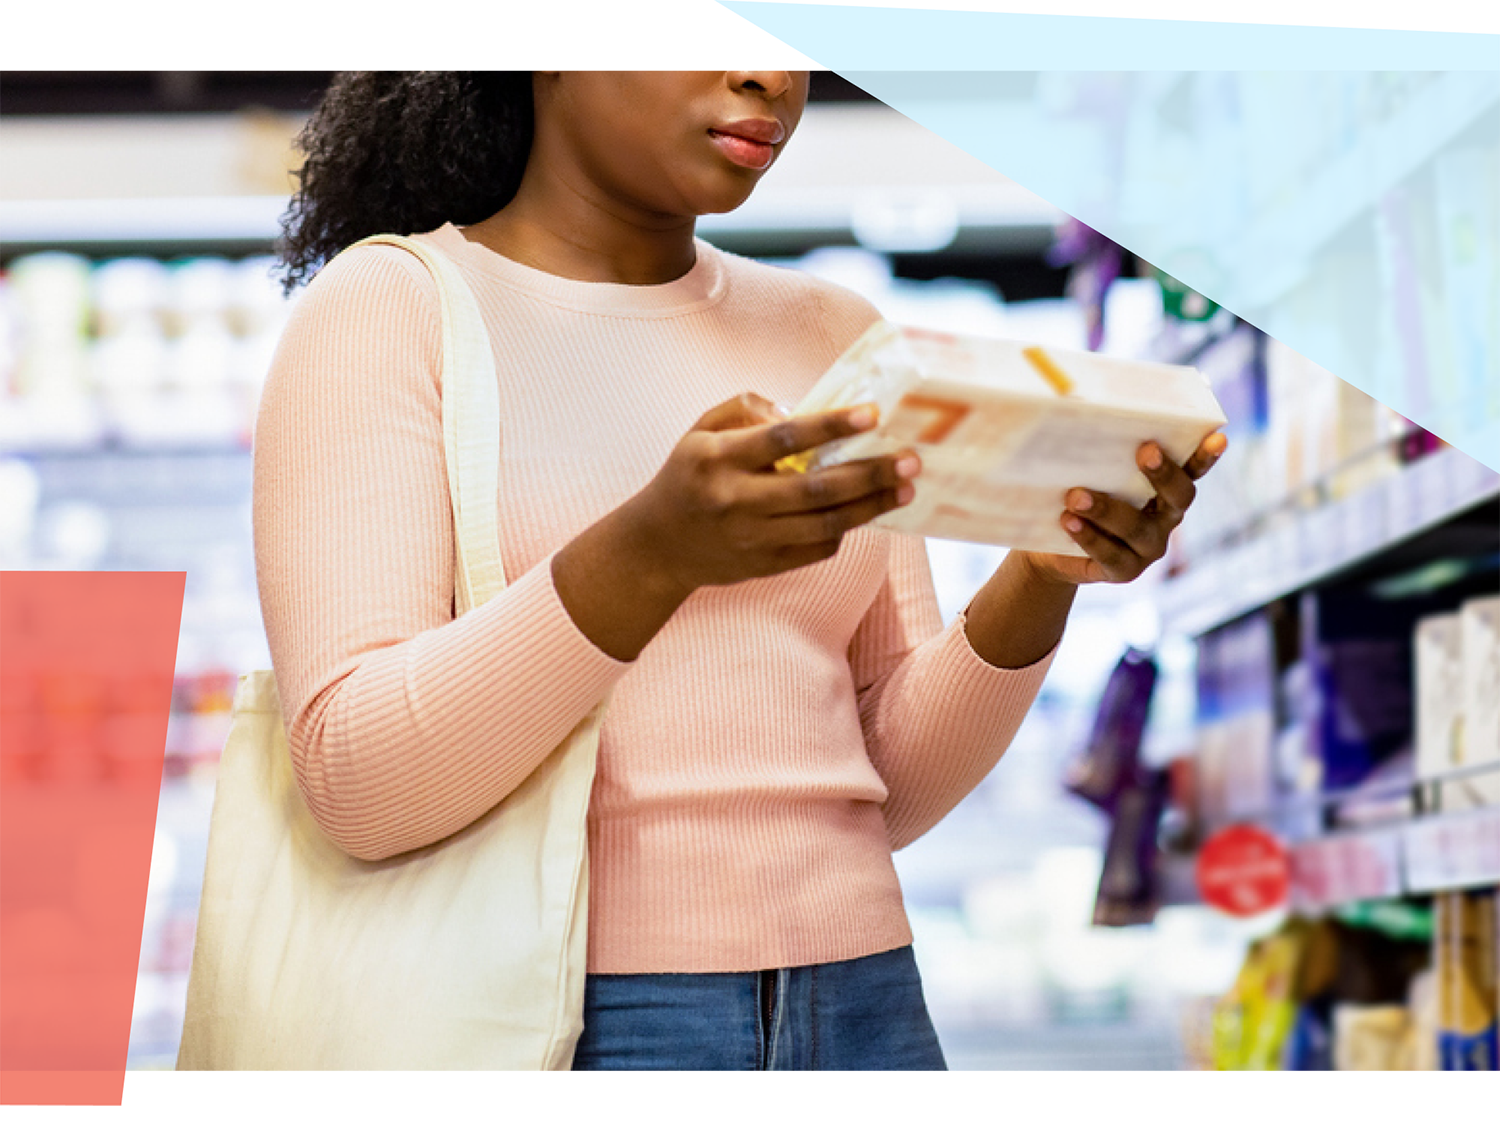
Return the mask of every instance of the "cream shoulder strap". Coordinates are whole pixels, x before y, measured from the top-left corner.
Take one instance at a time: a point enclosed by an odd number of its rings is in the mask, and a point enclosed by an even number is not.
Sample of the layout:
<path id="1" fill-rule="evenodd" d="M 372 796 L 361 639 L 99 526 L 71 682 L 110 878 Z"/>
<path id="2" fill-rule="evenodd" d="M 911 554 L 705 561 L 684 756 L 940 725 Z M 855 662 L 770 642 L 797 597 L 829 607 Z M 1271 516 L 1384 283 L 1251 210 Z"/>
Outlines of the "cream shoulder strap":
<path id="1" fill-rule="evenodd" d="M 474 296 L 452 261 L 415 240 L 397 235 L 375 235 L 353 246 L 384 244 L 399 247 L 418 257 L 430 270 L 438 286 L 441 300 L 443 372 L 443 419 L 448 475 L 455 521 L 457 610 L 460 614 L 488 600 L 507 584 L 499 549 L 497 521 L 499 405 L 498 384 L 491 342 Z"/>

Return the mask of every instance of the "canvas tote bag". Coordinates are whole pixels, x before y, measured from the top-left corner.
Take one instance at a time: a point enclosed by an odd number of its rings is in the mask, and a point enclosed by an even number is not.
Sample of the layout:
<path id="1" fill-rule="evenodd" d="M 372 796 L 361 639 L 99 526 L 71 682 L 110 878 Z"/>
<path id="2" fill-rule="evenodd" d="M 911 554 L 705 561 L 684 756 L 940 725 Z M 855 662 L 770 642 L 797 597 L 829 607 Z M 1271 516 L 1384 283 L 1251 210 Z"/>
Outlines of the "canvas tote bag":
<path id="1" fill-rule="evenodd" d="M 242 677 L 220 765 L 178 1069 L 567 1069 L 581 1029 L 586 947 L 586 815 L 606 697 L 524 783 L 484 817 L 436 845 L 371 864 L 345 854 L 318 828 L 295 782 L 273 673 L 261 670 Z M 442 301 L 443 421 L 457 553 L 456 597 L 460 615 L 496 595 L 505 584 L 497 537 L 499 414 L 493 351 L 474 298 L 454 265 L 439 253 L 402 237 L 378 236 L 361 242 L 395 244 L 417 255 L 433 271 Z"/>

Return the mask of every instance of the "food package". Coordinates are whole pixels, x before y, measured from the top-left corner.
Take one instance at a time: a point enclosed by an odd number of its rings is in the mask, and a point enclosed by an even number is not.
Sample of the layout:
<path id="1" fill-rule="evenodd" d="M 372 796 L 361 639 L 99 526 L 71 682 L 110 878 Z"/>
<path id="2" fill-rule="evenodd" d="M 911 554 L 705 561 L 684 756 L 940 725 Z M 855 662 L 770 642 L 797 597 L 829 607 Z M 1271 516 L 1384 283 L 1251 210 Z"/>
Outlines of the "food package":
<path id="1" fill-rule="evenodd" d="M 977 337 L 903 327 L 882 320 L 871 327 L 838 359 L 796 407 L 797 416 L 873 402 L 880 408 L 877 428 L 779 461 L 782 471 L 805 471 L 912 448 L 924 462 L 912 502 L 876 518 L 874 524 L 933 537 L 1078 556 L 1085 554 L 1060 526 L 1066 491 L 1079 486 L 1143 507 L 1155 492 L 1135 461 L 1140 444 L 1156 440 L 1172 461 L 1185 462 L 1203 440 L 1227 421 L 1207 384 L 1197 370 Z"/>
<path id="2" fill-rule="evenodd" d="M 1249 1034 L 1254 1028 L 1251 1016 L 1262 996 L 1261 987 L 1265 980 L 1265 940 L 1256 940 L 1250 944 L 1243 964 L 1230 991 L 1217 1002 L 1213 1010 L 1211 1040 L 1211 1062 L 1214 1069 L 1220 1071 L 1244 1070 L 1247 1066 L 1246 1048 Z"/>
<path id="3" fill-rule="evenodd" d="M 1297 1004 L 1295 989 L 1300 965 L 1304 958 L 1308 940 L 1308 925 L 1300 920 L 1292 920 L 1266 942 L 1264 957 L 1264 979 L 1259 986 L 1255 1010 L 1250 1011 L 1251 1023 L 1246 1026 L 1245 1067 L 1251 1070 L 1272 1070 L 1280 1068 L 1283 1046 L 1293 1027 Z"/>
<path id="4" fill-rule="evenodd" d="M 1086 748 L 1066 770 L 1064 787 L 1110 814 L 1112 820 L 1097 892 L 1093 921 L 1095 926 L 1132 926 L 1153 922 L 1161 900 L 1157 863 L 1161 820 L 1169 796 L 1169 776 L 1166 771 L 1148 769 L 1142 762 L 1141 742 L 1158 678 L 1158 665 L 1149 654 L 1130 647 L 1118 663 L 1107 684 Z"/>
<path id="5" fill-rule="evenodd" d="M 1079 757 L 1067 768 L 1064 785 L 1067 789 L 1107 812 L 1112 812 L 1120 795 L 1135 782 L 1140 770 L 1140 746 L 1158 675 L 1158 665 L 1149 653 L 1131 647 L 1117 664 L 1106 685 L 1087 745 Z"/>
<path id="6" fill-rule="evenodd" d="M 1200 803 L 1206 822 L 1211 826 L 1231 820 L 1260 820 L 1272 807 L 1274 792 L 1275 714 L 1276 704 L 1274 629 L 1269 615 L 1257 612 L 1198 638 L 1198 739 L 1202 792 Z"/>
<path id="7" fill-rule="evenodd" d="M 1301 657 L 1308 663 L 1316 705 L 1311 733 L 1313 751 L 1322 767 L 1321 787 L 1326 790 L 1346 790 L 1362 784 L 1378 766 L 1412 745 L 1415 708 L 1412 639 L 1418 619 L 1436 610 L 1434 599 L 1380 600 L 1361 592 L 1323 589 L 1302 593 L 1299 620 Z"/>
<path id="8" fill-rule="evenodd" d="M 1428 969 L 1413 979 L 1408 996 L 1408 1009 L 1412 1021 L 1400 1066 L 1404 1070 L 1430 1071 L 1438 1069 L 1438 1000 L 1435 974 Z"/>
<path id="9" fill-rule="evenodd" d="M 1434 944 L 1438 1005 L 1438 1051 L 1442 1070 L 1500 1070 L 1500 1045 L 1497 1041 L 1497 988 L 1496 893 L 1492 890 L 1444 892 L 1436 897 L 1437 922 Z"/>
<path id="10" fill-rule="evenodd" d="M 1415 674 L 1417 709 L 1416 745 L 1416 773 L 1423 779 L 1448 774 L 1463 760 L 1460 746 L 1463 711 L 1463 662 L 1459 614 L 1451 613 L 1425 617 L 1418 621 L 1414 635 Z"/>
<path id="11" fill-rule="evenodd" d="M 1402 1005 L 1372 1005 L 1340 1004 L 1333 1008 L 1334 1043 L 1333 1064 L 1336 1070 L 1394 1070 L 1403 1067 L 1412 1026 L 1410 1011 Z"/>
<path id="12" fill-rule="evenodd" d="M 1458 746 L 1458 765 L 1466 770 L 1493 765 L 1493 772 L 1470 774 L 1444 784 L 1442 792 L 1443 810 L 1452 811 L 1500 804 L 1500 597 L 1471 598 L 1462 605 L 1458 615 L 1462 668 L 1461 683 L 1462 741 Z"/>
<path id="13" fill-rule="evenodd" d="M 1412 1049 L 1412 1012 L 1402 1005 L 1340 1005 L 1334 1006 L 1334 1069 L 1344 1088 L 1335 1088 L 1334 1127 L 1341 1131 L 1396 1131 L 1409 1127 L 1415 1098 L 1410 1061 Z M 1365 1073 L 1365 1114 L 1361 1120 L 1358 1088 L 1348 1088 L 1356 1073 Z"/>
<path id="14" fill-rule="evenodd" d="M 1303 964 L 1315 931 L 1311 923 L 1293 918 L 1274 934 L 1251 945 L 1245 963 L 1231 991 L 1216 1007 L 1214 1023 L 1214 1067 L 1220 1070 L 1276 1070 L 1282 1068 L 1284 1047 L 1293 1031 L 1299 1004 L 1297 994 Z"/>

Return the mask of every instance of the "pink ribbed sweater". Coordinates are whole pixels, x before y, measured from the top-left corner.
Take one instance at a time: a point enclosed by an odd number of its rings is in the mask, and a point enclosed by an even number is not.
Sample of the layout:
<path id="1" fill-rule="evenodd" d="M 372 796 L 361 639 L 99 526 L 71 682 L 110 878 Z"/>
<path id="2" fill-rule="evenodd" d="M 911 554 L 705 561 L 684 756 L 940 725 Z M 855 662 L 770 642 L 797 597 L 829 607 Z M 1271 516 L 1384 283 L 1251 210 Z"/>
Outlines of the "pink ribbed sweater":
<path id="1" fill-rule="evenodd" d="M 375 859 L 427 844 L 458 830 L 504 798 L 612 685 L 591 805 L 590 972 L 739 971 L 849 959 L 911 942 L 891 853 L 928 830 L 992 769 L 1028 709 L 1051 658 L 1021 670 L 994 669 L 974 653 L 960 619 L 943 630 L 922 540 L 866 527 L 850 533 L 833 559 L 780 576 L 696 591 L 633 663 L 602 653 L 571 621 L 551 582 L 551 554 L 647 483 L 688 428 L 705 410 L 747 389 L 791 405 L 877 314 L 866 301 L 832 284 L 723 253 L 700 241 L 696 266 L 681 279 L 655 287 L 589 283 L 555 277 L 496 255 L 449 226 L 423 237 L 454 259 L 473 288 L 494 342 L 501 385 L 500 539 L 509 588 L 465 617 L 453 619 L 454 551 L 441 430 L 437 293 L 422 264 L 397 248 L 368 246 L 337 257 L 306 290 L 285 333 L 264 392 L 255 444 L 254 529 L 261 600 L 299 783 L 323 828 L 352 854 Z"/>

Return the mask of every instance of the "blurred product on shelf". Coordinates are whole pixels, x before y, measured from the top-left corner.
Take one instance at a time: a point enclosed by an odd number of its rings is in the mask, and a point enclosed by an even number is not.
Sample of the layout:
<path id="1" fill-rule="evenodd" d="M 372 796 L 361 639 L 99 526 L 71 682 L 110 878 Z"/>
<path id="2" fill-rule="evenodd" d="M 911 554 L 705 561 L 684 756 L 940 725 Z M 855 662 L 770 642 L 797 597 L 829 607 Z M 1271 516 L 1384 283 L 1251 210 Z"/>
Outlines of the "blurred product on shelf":
<path id="1" fill-rule="evenodd" d="M 1153 265 L 1151 274 L 1161 288 L 1164 310 L 1169 317 L 1188 322 L 1203 322 L 1212 318 L 1221 309 L 1219 305 Z"/>
<path id="2" fill-rule="evenodd" d="M 1313 758 L 1320 771 L 1317 788 L 1328 791 L 1344 790 L 1361 784 L 1380 764 L 1399 754 L 1410 741 L 1414 716 L 1409 642 L 1413 625 L 1421 613 L 1430 610 L 1432 601 L 1380 601 L 1358 591 L 1313 590 L 1303 594 L 1299 613 L 1301 658 L 1309 664 L 1314 710 L 1311 732 Z"/>
<path id="3" fill-rule="evenodd" d="M 1275 730 L 1275 654 L 1270 614 L 1256 613 L 1198 639 L 1198 725 L 1197 810 L 1206 828 L 1211 829 L 1235 820 L 1266 816 L 1273 802 L 1273 745 Z"/>
<path id="4" fill-rule="evenodd" d="M 1413 1066 L 1405 1062 L 1416 1048 L 1411 1036 L 1413 1027 L 1410 1008 L 1403 1005 L 1357 1005 L 1341 1004 L 1333 1010 L 1334 1036 L 1333 1062 L 1336 1069 L 1361 1071 L 1408 1069 Z"/>
<path id="5" fill-rule="evenodd" d="M 1445 806 L 1453 809 L 1500 805 L 1500 596 L 1473 599 L 1464 603 L 1460 610 L 1462 655 L 1463 709 L 1461 765 L 1468 770 L 1494 766 L 1495 772 L 1461 778 L 1445 800 Z"/>
<path id="6" fill-rule="evenodd" d="M 1299 508 L 1344 500 L 1396 473 L 1405 463 L 1436 450 L 1440 442 L 1366 394 L 1242 322 L 1203 347 L 1193 358 L 1226 411 L 1230 444 L 1215 473 L 1199 483 L 1199 504 L 1178 534 L 1174 563 L 1178 569 L 1207 557 L 1228 540 L 1268 533 L 1291 521 Z"/>
<path id="7" fill-rule="evenodd" d="M 164 773 L 169 778 L 201 771 L 212 774 L 229 731 L 233 701 L 238 679 L 235 673 L 220 669 L 209 668 L 195 671 L 179 672 L 174 680 L 172 706 L 168 724 Z"/>
<path id="8" fill-rule="evenodd" d="M 1107 812 L 1112 810 L 1121 793 L 1132 786 L 1139 767 L 1139 753 L 1158 675 L 1157 664 L 1149 653 L 1131 647 L 1117 663 L 1105 686 L 1086 747 L 1068 769 L 1064 783 L 1067 789 Z"/>
<path id="9" fill-rule="evenodd" d="M 1221 1070 L 1264 1070 L 1280 1067 L 1281 1052 L 1295 1020 L 1297 1003 L 1293 992 L 1308 945 L 1308 936 L 1315 928 L 1294 920 L 1273 935 L 1252 944 L 1243 967 L 1230 992 L 1221 1003 L 1215 1021 L 1215 1067 Z"/>
<path id="10" fill-rule="evenodd" d="M 1456 613 L 1440 613 L 1421 618 L 1415 628 L 1413 638 L 1417 716 L 1415 768 L 1419 777 L 1428 778 L 1446 773 L 1462 762 L 1463 676 L 1463 658 L 1460 616 Z"/>
<path id="11" fill-rule="evenodd" d="M 1106 335 L 1105 315 L 1109 292 L 1122 273 L 1126 252 L 1116 243 L 1075 218 L 1068 217 L 1059 226 L 1053 243 L 1047 254 L 1048 262 L 1054 266 L 1071 266 L 1066 291 L 1083 312 L 1086 330 L 1086 348 L 1091 351 L 1100 350 Z"/>
<path id="12" fill-rule="evenodd" d="M 1160 902 L 1156 867 L 1157 831 L 1169 792 L 1168 772 L 1146 768 L 1141 759 L 1141 744 L 1159 671 L 1152 656 L 1133 647 L 1121 658 L 1106 685 L 1087 746 L 1066 772 L 1064 787 L 1108 814 L 1111 820 L 1093 913 L 1094 926 L 1127 926 L 1152 922 Z"/>
<path id="13" fill-rule="evenodd" d="M 1397 912 L 1386 917 L 1408 925 L 1395 931 L 1383 930 L 1381 916 L 1359 927 L 1333 918 L 1314 920 L 1294 918 L 1252 945 L 1235 985 L 1216 1006 L 1214 1030 L 1214 1067 L 1230 1070 L 1424 1069 L 1436 1067 L 1438 1041 L 1435 1024 L 1430 932 L 1413 934 L 1408 921 Z"/>
<path id="14" fill-rule="evenodd" d="M 1454 812 L 1500 804 L 1500 597 L 1473 597 L 1457 610 L 1421 618 L 1414 631 L 1413 648 L 1416 661 L 1416 691 L 1419 704 L 1416 769 L 1419 778 L 1431 782 L 1426 792 L 1428 805 L 1435 811 Z M 1493 766 L 1493 772 L 1471 772 Z"/>
<path id="15" fill-rule="evenodd" d="M 94 262 L 66 252 L 43 252 L 14 259 L 0 285 L 11 293 L 3 306 L 10 323 L 4 334 L 11 343 L 0 376 L 0 401 L 5 408 L 0 447 L 16 450 L 77 450 L 103 446 L 145 449 L 180 447 L 247 448 L 261 384 L 290 305 L 271 275 L 274 258 L 260 255 L 238 260 L 207 256 L 168 261 L 132 256 Z"/>
<path id="16" fill-rule="evenodd" d="M 1434 954 L 1437 977 L 1437 1004 L 1441 1069 L 1500 1071 L 1500 1040 L 1497 1036 L 1497 991 L 1500 970 L 1497 966 L 1497 891 L 1444 892 L 1436 897 L 1436 928 Z"/>

